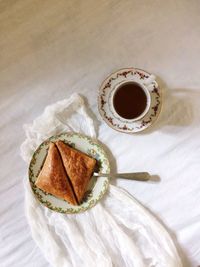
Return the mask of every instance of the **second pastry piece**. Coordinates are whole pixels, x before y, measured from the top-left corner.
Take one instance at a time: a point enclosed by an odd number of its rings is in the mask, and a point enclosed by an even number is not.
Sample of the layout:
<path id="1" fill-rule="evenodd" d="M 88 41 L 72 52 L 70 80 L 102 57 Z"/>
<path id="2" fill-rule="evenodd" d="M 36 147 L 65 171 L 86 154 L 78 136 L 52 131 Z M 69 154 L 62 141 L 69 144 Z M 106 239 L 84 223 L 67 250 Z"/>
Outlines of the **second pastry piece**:
<path id="1" fill-rule="evenodd" d="M 80 203 L 87 189 L 88 184 L 91 176 L 94 170 L 95 164 L 96 164 L 96 160 L 77 150 L 70 147 L 63 142 L 61 141 L 57 141 L 56 144 L 61 156 L 66 171 L 70 179 L 77 199 L 79 203 Z"/>

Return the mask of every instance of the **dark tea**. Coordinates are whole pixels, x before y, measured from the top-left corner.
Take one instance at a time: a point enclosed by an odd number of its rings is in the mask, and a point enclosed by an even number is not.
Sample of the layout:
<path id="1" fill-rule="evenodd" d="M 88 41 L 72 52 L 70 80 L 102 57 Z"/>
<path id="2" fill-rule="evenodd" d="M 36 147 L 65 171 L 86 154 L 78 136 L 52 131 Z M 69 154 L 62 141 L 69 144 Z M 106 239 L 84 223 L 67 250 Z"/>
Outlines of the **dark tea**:
<path id="1" fill-rule="evenodd" d="M 126 119 L 134 119 L 138 117 L 145 111 L 147 104 L 147 98 L 146 94 L 143 89 L 140 85 L 134 82 L 129 82 L 120 86 L 116 91 L 114 95 L 113 102 L 114 107 L 117 113 L 122 117 Z"/>

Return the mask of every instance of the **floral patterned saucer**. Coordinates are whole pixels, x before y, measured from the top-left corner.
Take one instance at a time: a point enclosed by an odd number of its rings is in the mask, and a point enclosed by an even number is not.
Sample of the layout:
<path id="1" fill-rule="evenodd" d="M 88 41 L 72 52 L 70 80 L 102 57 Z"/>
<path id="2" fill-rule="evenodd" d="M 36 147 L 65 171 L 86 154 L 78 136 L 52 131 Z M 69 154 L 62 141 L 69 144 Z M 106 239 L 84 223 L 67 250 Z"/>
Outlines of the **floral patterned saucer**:
<path id="1" fill-rule="evenodd" d="M 102 117 L 107 124 L 112 128 L 118 131 L 129 133 L 134 133 L 139 132 L 144 130 L 153 124 L 157 118 L 160 112 L 162 100 L 161 95 L 161 90 L 156 81 L 154 76 L 147 72 L 146 71 L 134 68 L 126 68 L 117 71 L 109 76 L 102 84 L 99 91 L 98 101 L 98 105 L 99 111 Z M 124 119 L 116 115 L 113 111 L 111 100 L 113 92 L 118 85 L 125 82 L 135 82 L 139 84 L 144 87 L 145 86 L 148 90 L 150 94 L 151 102 L 150 107 L 148 111 L 144 117 L 139 120 L 134 121 Z"/>
<path id="2" fill-rule="evenodd" d="M 62 134 L 55 136 L 50 137 L 50 138 L 42 143 L 37 149 L 33 155 L 29 168 L 29 180 L 34 194 L 41 203 L 52 210 L 62 213 L 77 213 L 85 211 L 90 208 L 94 206 L 103 196 L 108 188 L 109 184 L 109 178 L 105 177 L 92 177 L 85 196 L 80 206 L 75 206 L 71 205 L 64 200 L 57 198 L 49 194 L 45 193 L 41 190 L 35 186 L 35 182 L 43 165 L 48 149 L 50 141 L 55 142 L 53 141 L 61 140 L 73 147 L 89 155 L 97 160 L 99 170 L 98 171 L 102 173 L 110 173 L 110 168 L 108 159 L 101 145 L 95 142 L 89 137 L 76 133 L 62 133 Z"/>

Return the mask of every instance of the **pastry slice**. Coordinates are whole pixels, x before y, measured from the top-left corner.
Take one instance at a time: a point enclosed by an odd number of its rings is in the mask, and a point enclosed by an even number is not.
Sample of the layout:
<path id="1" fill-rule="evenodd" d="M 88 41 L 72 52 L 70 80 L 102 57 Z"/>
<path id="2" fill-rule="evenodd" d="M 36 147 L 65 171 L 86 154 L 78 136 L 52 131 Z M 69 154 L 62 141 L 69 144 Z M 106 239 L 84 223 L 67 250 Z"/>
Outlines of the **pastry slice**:
<path id="1" fill-rule="evenodd" d="M 60 140 L 56 142 L 56 143 L 63 161 L 64 166 L 68 176 L 70 180 L 74 190 L 78 203 L 80 203 L 87 189 L 88 184 L 92 174 L 93 173 L 96 162 L 96 160 L 77 150 L 70 147 Z"/>
<path id="2" fill-rule="evenodd" d="M 77 202 L 65 170 L 58 150 L 55 144 L 54 143 L 50 143 L 48 153 L 46 159 L 37 179 L 35 185 L 39 188 L 46 192 L 51 194 L 59 198 L 61 198 L 73 205 L 77 205 Z"/>

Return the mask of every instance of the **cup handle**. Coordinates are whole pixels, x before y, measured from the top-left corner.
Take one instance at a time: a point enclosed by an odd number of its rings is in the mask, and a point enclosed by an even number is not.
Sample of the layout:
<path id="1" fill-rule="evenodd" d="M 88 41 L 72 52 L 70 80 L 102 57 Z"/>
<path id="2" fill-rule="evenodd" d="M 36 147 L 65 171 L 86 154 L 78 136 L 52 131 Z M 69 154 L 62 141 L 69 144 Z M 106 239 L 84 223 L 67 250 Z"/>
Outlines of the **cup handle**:
<path id="1" fill-rule="evenodd" d="M 146 86 L 149 91 L 152 91 L 154 88 L 154 84 L 152 84 L 154 83 L 150 84 Z"/>
<path id="2" fill-rule="evenodd" d="M 149 89 L 147 90 L 153 90 L 154 89 L 154 85 L 153 82 L 155 81 L 156 77 L 155 76 L 151 74 L 144 82 L 143 84 Z"/>

